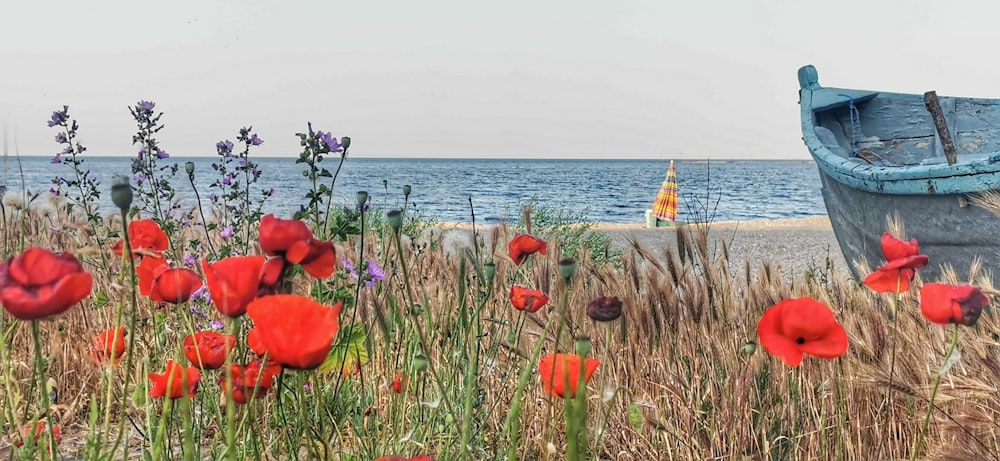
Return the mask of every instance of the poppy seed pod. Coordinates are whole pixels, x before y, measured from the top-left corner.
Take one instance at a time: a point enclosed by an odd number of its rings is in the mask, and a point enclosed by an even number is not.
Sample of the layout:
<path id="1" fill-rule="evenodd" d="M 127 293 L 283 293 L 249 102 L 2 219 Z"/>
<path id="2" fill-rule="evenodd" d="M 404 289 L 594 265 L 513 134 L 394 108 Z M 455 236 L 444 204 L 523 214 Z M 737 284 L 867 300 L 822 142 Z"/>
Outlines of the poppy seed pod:
<path id="1" fill-rule="evenodd" d="M 351 142 L 351 138 L 345 136 L 340 138 L 340 143 L 345 152 L 347 151 L 347 150 L 350 146 Z"/>
<path id="2" fill-rule="evenodd" d="M 486 276 L 489 281 L 491 281 L 495 278 L 496 272 L 496 266 L 494 262 L 489 262 L 484 265 L 484 271 Z"/>
<path id="3" fill-rule="evenodd" d="M 367 191 L 358 191 L 357 194 L 357 204 L 360 206 L 364 205 L 368 200 L 369 195 Z"/>
<path id="4" fill-rule="evenodd" d="M 408 197 L 411 193 L 412 189 L 410 185 L 408 184 L 406 185 L 404 185 L 403 188 L 404 197 Z"/>
<path id="5" fill-rule="evenodd" d="M 112 177 L 111 197 L 113 202 L 120 210 L 125 211 L 129 210 L 133 199 L 133 195 L 128 176 L 117 174 Z"/>
<path id="6" fill-rule="evenodd" d="M 601 322 L 609 322 L 618 319 L 622 313 L 622 303 L 620 299 L 616 297 L 601 296 L 593 300 L 588 304 L 586 312 L 588 316 L 593 320 Z"/>
<path id="7" fill-rule="evenodd" d="M 576 266 L 575 260 L 571 259 L 561 259 L 558 265 L 558 269 L 561 276 L 565 279 L 570 279 L 574 275 Z"/>
<path id="8" fill-rule="evenodd" d="M 195 169 L 195 165 L 194 162 L 189 161 L 185 163 L 185 170 L 189 176 L 189 177 L 193 177 Z"/>
<path id="9" fill-rule="evenodd" d="M 423 371 L 427 369 L 429 365 L 429 361 L 426 355 L 421 352 L 417 352 L 413 357 L 411 364 L 412 369 L 415 371 Z"/>
<path id="10" fill-rule="evenodd" d="M 399 231 L 402 226 L 402 214 L 401 210 L 392 210 L 387 213 L 387 221 L 391 228 L 395 231 Z"/>
<path id="11" fill-rule="evenodd" d="M 582 336 L 575 339 L 574 346 L 577 355 L 584 358 L 588 357 L 591 351 L 592 347 L 592 343 L 590 337 Z"/>

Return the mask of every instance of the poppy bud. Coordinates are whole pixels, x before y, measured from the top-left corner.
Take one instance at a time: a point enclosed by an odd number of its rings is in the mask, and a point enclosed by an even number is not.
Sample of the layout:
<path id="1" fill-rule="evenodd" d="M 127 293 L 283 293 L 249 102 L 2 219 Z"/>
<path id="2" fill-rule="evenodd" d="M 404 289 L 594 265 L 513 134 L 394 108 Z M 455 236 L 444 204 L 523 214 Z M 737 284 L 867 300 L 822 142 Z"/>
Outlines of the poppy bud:
<path id="1" fill-rule="evenodd" d="M 411 193 L 412 189 L 410 185 L 406 184 L 408 185 L 404 185 L 403 188 L 404 197 L 408 197 Z"/>
<path id="2" fill-rule="evenodd" d="M 112 177 L 112 190 L 111 194 L 113 203 L 117 206 L 124 212 L 129 210 L 133 199 L 133 195 L 128 176 L 117 174 Z"/>
<path id="3" fill-rule="evenodd" d="M 185 163 L 185 170 L 189 176 L 189 177 L 193 177 L 195 168 L 195 166 L 194 162 L 189 161 Z"/>
<path id="4" fill-rule="evenodd" d="M 563 278 L 568 280 L 574 275 L 576 266 L 575 260 L 571 259 L 560 259 L 558 269 L 560 274 Z"/>
<path id="5" fill-rule="evenodd" d="M 387 221 L 391 228 L 395 231 L 399 231 L 402 226 L 402 214 L 401 210 L 392 210 L 387 213 Z"/>
<path id="6" fill-rule="evenodd" d="M 496 272 L 496 266 L 494 262 L 489 262 L 484 265 L 484 271 L 486 276 L 489 281 L 491 281 L 495 278 Z"/>
<path id="7" fill-rule="evenodd" d="M 741 350 L 743 354 L 749 356 L 754 354 L 757 348 L 757 344 L 753 342 L 748 342 L 743 346 Z"/>
<path id="8" fill-rule="evenodd" d="M 622 313 L 622 303 L 620 299 L 616 297 L 610 297 L 602 296 L 593 300 L 588 304 L 586 312 L 588 316 L 593 320 L 601 322 L 609 322 L 618 319 Z"/>
<path id="9" fill-rule="evenodd" d="M 415 371 L 423 371 L 427 369 L 429 365 L 428 357 L 421 352 L 417 352 L 413 357 L 411 364 L 412 369 Z"/>
<path id="10" fill-rule="evenodd" d="M 340 143 L 345 152 L 347 151 L 347 150 L 350 146 L 351 142 L 351 138 L 345 136 L 340 138 Z"/>
<path id="11" fill-rule="evenodd" d="M 369 195 L 367 191 L 358 191 L 357 194 L 357 202 L 359 206 L 361 206 L 365 204 L 368 200 Z"/>

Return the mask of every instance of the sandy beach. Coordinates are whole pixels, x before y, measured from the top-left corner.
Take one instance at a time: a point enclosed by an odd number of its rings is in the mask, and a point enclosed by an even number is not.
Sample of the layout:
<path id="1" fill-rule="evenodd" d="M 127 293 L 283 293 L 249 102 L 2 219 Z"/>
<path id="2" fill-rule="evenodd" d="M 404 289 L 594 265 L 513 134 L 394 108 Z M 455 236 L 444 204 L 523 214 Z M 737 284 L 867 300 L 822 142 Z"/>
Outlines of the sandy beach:
<path id="1" fill-rule="evenodd" d="M 824 215 L 804 218 L 734 222 L 730 221 L 711 223 L 709 234 L 714 250 L 722 241 L 729 242 L 731 268 L 741 273 L 746 259 L 750 260 L 751 266 L 755 268 L 766 262 L 778 267 L 786 278 L 796 277 L 810 269 L 821 269 L 825 267 L 829 258 L 837 271 L 847 275 L 848 267 L 842 255 L 828 218 Z M 607 234 L 611 239 L 613 248 L 628 249 L 634 242 L 656 255 L 662 254 L 663 248 L 676 249 L 677 227 L 646 228 L 643 224 L 618 224 L 594 223 L 592 229 Z M 459 247 L 467 238 L 471 226 L 464 223 L 448 223 L 440 225 L 446 247 Z M 488 239 L 488 226 L 479 229 L 481 235 Z"/>

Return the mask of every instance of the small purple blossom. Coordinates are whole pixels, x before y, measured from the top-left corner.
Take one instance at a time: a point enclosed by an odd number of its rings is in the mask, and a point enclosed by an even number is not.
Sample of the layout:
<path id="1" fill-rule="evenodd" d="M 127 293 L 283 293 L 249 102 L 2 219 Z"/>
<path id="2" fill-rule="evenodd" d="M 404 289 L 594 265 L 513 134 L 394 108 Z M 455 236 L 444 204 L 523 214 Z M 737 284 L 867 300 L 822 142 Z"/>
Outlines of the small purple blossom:
<path id="1" fill-rule="evenodd" d="M 213 193 L 211 193 L 207 196 L 209 200 L 214 201 L 218 198 L 217 194 Z"/>
<path id="2" fill-rule="evenodd" d="M 317 134 L 317 138 L 325 144 L 330 152 L 340 152 L 343 150 L 341 145 L 335 137 L 333 137 L 331 133 L 327 133 L 320 130 Z"/>
<path id="3" fill-rule="evenodd" d="M 51 164 L 57 164 L 61 163 L 61 160 L 60 155 L 62 154 L 58 154 L 54 156 L 50 161 Z"/>
<path id="4" fill-rule="evenodd" d="M 225 328 L 225 324 L 221 321 L 217 320 L 211 322 L 209 326 L 211 329 L 218 330 L 222 330 Z"/>
<path id="5" fill-rule="evenodd" d="M 48 127 L 52 127 L 64 124 L 68 117 L 68 106 L 64 105 L 64 106 L 62 111 L 54 111 L 52 114 L 50 119 L 47 123 Z"/>
<path id="6" fill-rule="evenodd" d="M 151 111 L 155 108 L 155 103 L 150 101 L 141 101 L 137 104 L 137 108 L 143 111 Z"/>
<path id="7" fill-rule="evenodd" d="M 258 146 L 262 144 L 263 140 L 256 135 L 258 134 L 253 134 L 251 138 L 250 139 L 250 144 L 254 146 Z"/>
<path id="8" fill-rule="evenodd" d="M 163 160 L 161 159 L 165 159 L 169 158 L 169 154 L 165 151 L 161 150 L 157 150 L 157 158 Z"/>
<path id="9" fill-rule="evenodd" d="M 185 256 L 184 261 L 185 265 L 189 266 L 193 266 L 196 264 L 196 260 L 194 256 L 190 255 L 186 255 L 188 256 Z"/>
<path id="10" fill-rule="evenodd" d="M 232 184 L 232 177 L 229 175 L 227 175 L 223 177 L 222 182 L 223 185 L 227 185 L 227 186 Z"/>
<path id="11" fill-rule="evenodd" d="M 227 155 L 231 154 L 234 146 L 232 142 L 228 140 L 217 142 L 216 146 L 217 150 L 220 155 Z"/>
<path id="12" fill-rule="evenodd" d="M 379 267 L 376 262 L 369 260 L 365 261 L 366 273 L 362 281 L 353 264 L 345 259 L 342 262 L 344 266 L 348 271 L 351 277 L 364 283 L 365 287 L 369 288 L 375 285 L 380 281 L 385 279 L 385 275 L 384 270 Z"/>
<path id="13" fill-rule="evenodd" d="M 220 237 L 226 239 L 233 237 L 234 233 L 232 226 L 226 226 L 220 233 Z"/>
<path id="14" fill-rule="evenodd" d="M 55 136 L 55 141 L 60 144 L 63 143 L 67 142 L 67 139 L 65 133 L 57 133 Z"/>

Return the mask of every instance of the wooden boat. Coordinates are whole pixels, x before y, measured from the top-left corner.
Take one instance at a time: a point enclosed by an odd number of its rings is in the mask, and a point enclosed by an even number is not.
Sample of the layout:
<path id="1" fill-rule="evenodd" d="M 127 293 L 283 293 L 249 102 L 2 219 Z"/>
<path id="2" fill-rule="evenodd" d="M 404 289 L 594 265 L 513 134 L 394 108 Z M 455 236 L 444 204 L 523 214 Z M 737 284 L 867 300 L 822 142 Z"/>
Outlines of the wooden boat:
<path id="1" fill-rule="evenodd" d="M 842 252 L 856 278 L 863 278 L 853 263 L 865 259 L 872 269 L 884 263 L 880 242 L 881 235 L 888 230 L 888 218 L 897 216 L 903 224 L 907 238 L 917 238 L 922 253 L 929 256 L 930 264 L 919 272 L 925 281 L 937 281 L 948 264 L 966 281 L 974 258 L 981 258 L 985 269 L 1000 274 L 1000 218 L 984 208 L 970 203 L 970 198 L 982 192 L 1000 189 L 1000 99 L 937 97 L 933 91 L 922 95 L 821 87 L 815 67 L 806 65 L 799 70 L 801 121 L 803 139 L 819 169 L 825 205 Z"/>

